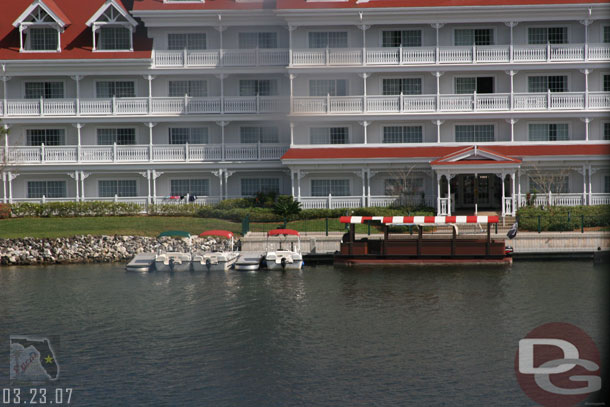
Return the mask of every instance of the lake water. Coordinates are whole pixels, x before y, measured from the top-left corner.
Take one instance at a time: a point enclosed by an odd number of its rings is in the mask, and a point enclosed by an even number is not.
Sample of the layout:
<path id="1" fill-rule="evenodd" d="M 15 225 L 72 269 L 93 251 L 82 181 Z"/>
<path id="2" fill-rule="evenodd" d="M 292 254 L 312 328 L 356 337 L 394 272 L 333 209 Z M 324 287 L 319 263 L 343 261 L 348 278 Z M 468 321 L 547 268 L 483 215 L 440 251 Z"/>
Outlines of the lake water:
<path id="1" fill-rule="evenodd" d="M 94 265 L 0 268 L 0 388 L 9 386 L 9 335 L 25 334 L 58 335 L 60 339 L 58 362 L 61 367 L 60 381 L 52 386 L 73 388 L 72 406 L 349 406 L 519 406 L 534 405 L 519 388 L 513 367 L 518 341 L 539 324 L 557 321 L 572 323 L 588 332 L 600 348 L 608 349 L 602 323 L 606 318 L 607 271 L 586 262 L 517 262 L 510 268 L 333 269 L 329 266 L 307 267 L 301 272 L 139 274 L 125 272 L 122 265 Z"/>

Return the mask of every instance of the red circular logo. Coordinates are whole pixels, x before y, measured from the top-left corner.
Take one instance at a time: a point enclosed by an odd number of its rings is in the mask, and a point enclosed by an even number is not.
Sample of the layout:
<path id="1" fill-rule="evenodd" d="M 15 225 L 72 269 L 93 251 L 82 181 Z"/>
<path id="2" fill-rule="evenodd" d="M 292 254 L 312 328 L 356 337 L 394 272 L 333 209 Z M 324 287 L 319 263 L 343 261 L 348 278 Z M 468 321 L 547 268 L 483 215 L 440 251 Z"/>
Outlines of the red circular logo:
<path id="1" fill-rule="evenodd" d="M 570 407 L 582 402 L 592 393 L 601 389 L 600 365 L 600 353 L 592 338 L 581 329 L 571 324 L 554 322 L 542 325 L 532 330 L 521 340 L 515 358 L 515 370 L 518 382 L 523 391 L 533 400 L 543 406 L 564 407 Z"/>

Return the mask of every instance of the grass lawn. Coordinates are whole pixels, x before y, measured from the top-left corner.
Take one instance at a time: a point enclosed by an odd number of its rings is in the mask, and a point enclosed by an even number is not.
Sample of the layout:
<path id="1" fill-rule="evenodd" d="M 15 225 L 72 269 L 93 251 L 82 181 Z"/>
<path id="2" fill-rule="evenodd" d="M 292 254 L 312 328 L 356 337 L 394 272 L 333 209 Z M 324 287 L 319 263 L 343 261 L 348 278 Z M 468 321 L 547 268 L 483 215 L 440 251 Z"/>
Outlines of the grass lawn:
<path id="1" fill-rule="evenodd" d="M 0 220 L 0 238 L 9 238 L 32 237 L 41 238 L 64 237 L 89 234 L 94 235 L 132 235 L 155 236 L 166 230 L 183 230 L 195 235 L 210 229 L 222 229 L 229 230 L 235 233 L 241 233 L 241 224 L 224 220 L 196 218 L 190 217 L 158 217 L 134 216 L 132 217 L 87 217 L 65 218 L 17 218 Z"/>

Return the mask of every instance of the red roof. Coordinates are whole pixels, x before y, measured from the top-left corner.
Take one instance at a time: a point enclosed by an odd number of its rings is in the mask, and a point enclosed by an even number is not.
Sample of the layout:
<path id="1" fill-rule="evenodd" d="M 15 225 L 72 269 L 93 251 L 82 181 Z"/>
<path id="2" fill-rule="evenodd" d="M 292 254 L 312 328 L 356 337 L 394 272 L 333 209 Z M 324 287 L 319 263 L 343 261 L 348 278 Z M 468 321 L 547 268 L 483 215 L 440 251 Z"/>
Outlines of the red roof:
<path id="1" fill-rule="evenodd" d="M 70 25 L 71 23 L 70 19 L 66 16 L 59 6 L 56 4 L 54 0 L 42 0 L 43 3 L 58 17 L 67 25 Z"/>
<path id="2" fill-rule="evenodd" d="M 277 0 L 278 5 L 277 9 L 324 9 L 328 8 L 337 9 L 344 9 L 348 8 L 361 9 L 373 8 L 428 7 L 449 7 L 472 6 L 535 5 L 576 4 L 608 3 L 608 0 L 373 0 L 358 3 L 357 0 L 339 1 L 322 1 L 308 2 L 305 0 Z"/>
<path id="3" fill-rule="evenodd" d="M 272 10 L 276 9 L 276 0 L 251 1 L 241 2 L 234 0 L 207 0 L 203 3 L 190 3 L 186 2 L 180 3 L 163 3 L 162 0 L 139 0 L 134 3 L 133 10 L 241 10 L 264 9 Z"/>
<path id="4" fill-rule="evenodd" d="M 291 148 L 283 155 L 282 160 L 303 160 L 318 159 L 322 160 L 335 159 L 368 159 L 407 158 L 424 158 L 437 159 L 464 150 L 464 147 L 449 146 L 419 147 L 389 147 L 355 147 L 333 148 Z M 484 150 L 510 157 L 543 156 L 610 156 L 610 144 L 596 144 L 592 145 L 584 144 L 558 145 L 547 144 L 543 145 L 502 145 L 486 146 Z M 497 160 L 492 163 L 499 163 Z"/>
<path id="5" fill-rule="evenodd" d="M 92 29 L 85 24 L 105 2 L 102 0 L 44 0 L 45 4 L 60 17 L 70 24 L 61 35 L 62 52 L 19 52 L 20 45 L 18 28 L 13 27 L 12 23 L 30 6 L 33 0 L 3 0 L 2 5 L 2 11 L 0 15 L 0 60 L 33 60 L 46 59 L 50 60 L 73 59 L 118 59 L 151 58 L 152 40 L 147 38 L 144 27 L 139 25 L 134 35 L 134 52 L 112 52 L 92 52 Z M 124 6 L 122 0 L 116 0 L 119 5 Z"/>

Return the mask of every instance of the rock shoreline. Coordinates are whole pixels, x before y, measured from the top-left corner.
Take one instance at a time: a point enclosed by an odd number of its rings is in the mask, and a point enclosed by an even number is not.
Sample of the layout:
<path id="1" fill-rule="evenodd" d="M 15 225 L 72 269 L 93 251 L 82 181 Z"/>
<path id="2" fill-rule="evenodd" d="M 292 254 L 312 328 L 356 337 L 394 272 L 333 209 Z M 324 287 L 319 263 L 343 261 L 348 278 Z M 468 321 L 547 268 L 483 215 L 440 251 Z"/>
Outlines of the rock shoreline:
<path id="1" fill-rule="evenodd" d="M 0 265 L 38 265 L 125 262 L 130 260 L 136 254 L 145 252 L 170 251 L 190 252 L 201 251 L 205 252 L 215 250 L 228 249 L 229 242 L 225 240 L 219 241 L 211 237 L 205 238 L 193 237 L 190 244 L 188 239 L 165 237 L 160 238 L 140 236 L 106 236 L 79 235 L 74 237 L 56 238 L 36 238 L 0 239 Z"/>

